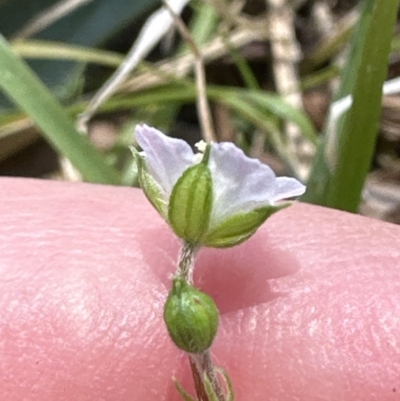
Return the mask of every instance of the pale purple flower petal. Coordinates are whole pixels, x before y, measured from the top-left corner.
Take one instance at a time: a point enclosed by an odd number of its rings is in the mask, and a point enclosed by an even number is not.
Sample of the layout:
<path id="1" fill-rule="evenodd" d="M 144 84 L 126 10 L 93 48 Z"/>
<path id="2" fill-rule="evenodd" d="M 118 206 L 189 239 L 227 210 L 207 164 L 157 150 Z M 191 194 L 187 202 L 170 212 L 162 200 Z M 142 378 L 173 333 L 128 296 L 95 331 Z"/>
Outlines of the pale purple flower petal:
<path id="1" fill-rule="evenodd" d="M 304 193 L 305 187 L 296 180 L 291 178 L 283 177 L 277 179 L 274 173 L 267 165 L 263 164 L 258 160 L 249 158 L 238 148 L 232 143 L 212 144 L 210 156 L 209 167 L 212 173 L 214 194 L 214 205 L 211 220 L 211 225 L 215 226 L 229 216 L 241 212 L 248 212 L 254 209 L 274 204 L 274 201 L 289 197 L 296 196 Z"/>
<path id="2" fill-rule="evenodd" d="M 299 196 L 305 193 L 306 187 L 297 180 L 293 178 L 287 177 L 277 177 L 274 187 L 273 201 L 276 201 L 293 197 Z"/>
<path id="3" fill-rule="evenodd" d="M 247 157 L 244 152 L 232 143 L 211 144 L 208 166 L 211 172 L 213 183 L 213 204 L 210 223 L 210 228 L 213 228 L 228 218 L 238 213 L 246 213 L 258 208 L 274 205 L 276 201 L 301 195 L 305 192 L 305 186 L 293 178 L 285 177 L 276 177 L 273 171 L 269 167 L 258 160 Z M 136 128 L 136 138 L 138 143 L 143 150 L 143 154 L 148 172 L 162 189 L 167 203 L 176 182 L 186 169 L 200 161 L 199 155 L 194 155 L 190 147 L 185 141 L 168 137 L 156 129 L 143 125 Z"/>
<path id="4" fill-rule="evenodd" d="M 193 164 L 193 159 L 194 155 L 192 150 L 186 142 L 182 140 L 168 137 L 160 131 L 146 125 L 138 125 L 135 131 L 136 139 L 139 145 L 143 150 L 147 168 L 149 173 L 162 188 L 168 198 L 171 193 L 174 185 L 185 170 Z"/>

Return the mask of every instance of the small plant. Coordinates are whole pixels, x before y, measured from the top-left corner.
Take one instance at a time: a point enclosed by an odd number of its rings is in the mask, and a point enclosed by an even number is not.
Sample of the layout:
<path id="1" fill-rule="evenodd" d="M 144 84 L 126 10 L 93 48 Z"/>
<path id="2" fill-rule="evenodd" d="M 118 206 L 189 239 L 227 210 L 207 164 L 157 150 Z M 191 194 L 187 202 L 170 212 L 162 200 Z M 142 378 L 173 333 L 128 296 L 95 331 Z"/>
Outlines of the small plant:
<path id="1" fill-rule="evenodd" d="M 276 212 L 290 205 L 290 203 L 274 204 L 279 200 L 302 195 L 305 191 L 305 186 L 295 179 L 287 177 L 276 177 L 271 169 L 257 160 L 246 157 L 244 152 L 231 143 L 201 143 L 198 147 L 201 151 L 195 155 L 189 145 L 182 140 L 170 138 L 154 128 L 145 125 L 136 127 L 136 140 L 143 151 L 139 153 L 136 149 L 132 148 L 138 167 L 140 184 L 150 202 L 183 243 L 176 273 L 172 280 L 172 288 L 164 306 L 164 319 L 171 338 L 175 345 L 189 355 L 198 401 L 233 401 L 234 395 L 228 374 L 222 369 L 213 365 L 210 349 L 218 329 L 219 313 L 216 305 L 210 297 L 193 286 L 193 274 L 196 254 L 201 247 L 225 248 L 237 245 L 251 237 L 266 219 Z M 194 400 L 181 387 L 176 381 L 178 391 L 185 400 Z"/>

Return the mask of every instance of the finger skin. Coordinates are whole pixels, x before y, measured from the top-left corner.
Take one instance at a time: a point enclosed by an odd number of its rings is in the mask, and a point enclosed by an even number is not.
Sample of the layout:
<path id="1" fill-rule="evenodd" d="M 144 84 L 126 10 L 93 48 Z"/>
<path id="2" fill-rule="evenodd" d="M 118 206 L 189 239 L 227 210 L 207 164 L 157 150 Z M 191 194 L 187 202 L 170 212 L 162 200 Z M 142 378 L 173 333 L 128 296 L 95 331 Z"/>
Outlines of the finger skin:
<path id="1" fill-rule="evenodd" d="M 170 378 L 175 374 L 186 386 L 191 382 L 186 357 L 171 344 L 162 320 L 162 311 L 179 249 L 179 242 L 137 189 L 19 179 L 2 178 L 0 186 L 0 400 L 15 401 L 98 401 L 172 401 L 179 400 Z M 205 249 L 200 252 L 195 275 L 195 284 L 214 297 L 222 313 L 220 329 L 212 350 L 215 360 L 230 372 L 238 401 L 271 400 L 353 400 L 373 401 L 400 400 L 400 227 L 340 212 L 298 203 L 270 218 L 251 240 L 237 247 L 224 250 Z"/>

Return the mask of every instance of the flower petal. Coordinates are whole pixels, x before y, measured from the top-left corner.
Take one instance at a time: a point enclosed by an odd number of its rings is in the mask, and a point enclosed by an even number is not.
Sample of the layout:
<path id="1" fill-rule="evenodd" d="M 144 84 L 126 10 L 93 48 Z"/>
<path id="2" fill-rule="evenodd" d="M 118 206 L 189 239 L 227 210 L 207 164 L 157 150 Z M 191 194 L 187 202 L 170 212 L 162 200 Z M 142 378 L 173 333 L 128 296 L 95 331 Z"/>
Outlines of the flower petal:
<path id="1" fill-rule="evenodd" d="M 172 191 L 174 185 L 185 170 L 193 164 L 193 152 L 189 145 L 183 140 L 168 137 L 160 131 L 146 125 L 138 125 L 135 131 L 136 139 L 140 147 L 143 149 L 145 162 L 148 171 L 162 188 L 168 197 Z"/>
<path id="2" fill-rule="evenodd" d="M 276 201 L 293 197 L 299 196 L 305 193 L 306 186 L 301 183 L 297 180 L 293 178 L 287 177 L 277 177 L 275 185 L 275 189 L 273 197 L 273 201 Z"/>
<path id="3" fill-rule="evenodd" d="M 266 165 L 256 159 L 248 158 L 241 149 L 237 148 L 233 143 L 221 143 L 219 144 L 212 144 L 209 165 L 212 173 L 214 188 L 214 207 L 211 219 L 211 226 L 214 227 L 222 221 L 231 216 L 237 213 L 246 213 L 258 208 L 274 204 L 274 201 L 293 196 L 299 195 L 304 192 L 305 187 L 294 179 L 285 177 L 281 177 L 277 179 L 273 171 Z"/>

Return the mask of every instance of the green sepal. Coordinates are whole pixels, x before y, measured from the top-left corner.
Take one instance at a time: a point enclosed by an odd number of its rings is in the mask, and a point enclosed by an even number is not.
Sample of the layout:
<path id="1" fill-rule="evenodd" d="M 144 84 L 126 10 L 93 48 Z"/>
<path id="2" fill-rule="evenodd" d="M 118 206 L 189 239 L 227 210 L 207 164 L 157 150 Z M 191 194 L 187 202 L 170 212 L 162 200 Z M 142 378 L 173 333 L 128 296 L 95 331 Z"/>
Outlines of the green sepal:
<path id="1" fill-rule="evenodd" d="M 232 383 L 228 374 L 224 369 L 217 367 L 213 368 L 217 374 L 219 374 L 220 378 L 224 380 L 223 386 L 225 391 L 224 398 L 227 401 L 234 401 L 234 397 L 235 397 L 233 388 Z M 215 391 L 209 378 L 205 372 L 203 378 L 204 385 L 209 401 L 219 401 L 219 398 Z"/>
<path id="2" fill-rule="evenodd" d="M 226 394 L 224 394 L 226 401 L 234 401 L 234 392 L 233 388 L 232 383 L 229 376 L 225 370 L 219 367 L 215 367 L 215 372 L 220 375 L 224 382 L 224 389 L 226 390 Z M 209 378 L 205 372 L 203 375 L 203 380 L 204 388 L 208 397 L 209 401 L 220 401 L 215 391 Z M 173 379 L 174 384 L 178 392 L 184 401 L 196 401 L 196 399 L 191 396 L 180 384 L 176 378 Z"/>
<path id="3" fill-rule="evenodd" d="M 173 378 L 173 380 L 175 387 L 180 395 L 183 399 L 185 401 L 196 401 L 196 399 L 194 398 L 184 389 L 183 388 L 177 380 L 178 379 Z"/>
<path id="4" fill-rule="evenodd" d="M 196 244 L 202 242 L 202 238 L 207 232 L 209 225 L 213 200 L 212 181 L 211 173 L 209 169 L 205 164 L 199 163 L 187 169 L 178 180 L 173 189 L 170 197 L 168 211 L 168 221 L 177 236 L 183 239 L 187 242 Z"/>
<path id="5" fill-rule="evenodd" d="M 232 383 L 230 378 L 227 372 L 223 369 L 219 367 L 217 367 L 216 370 L 223 378 L 225 382 L 225 384 L 227 391 L 227 401 L 234 401 L 235 395 Z"/>
<path id="6" fill-rule="evenodd" d="M 207 375 L 208 374 L 204 374 L 204 385 L 206 392 L 209 401 L 219 401 L 218 395 L 217 395 L 212 386 L 212 384 L 210 380 Z"/>
<path id="7" fill-rule="evenodd" d="M 273 206 L 268 206 L 253 210 L 249 212 L 235 214 L 224 221 L 208 232 L 206 237 L 203 239 L 202 244 L 204 246 L 219 248 L 224 248 L 234 246 L 243 242 L 252 236 L 261 225 L 273 214 L 291 205 L 291 202 Z"/>
<path id="8" fill-rule="evenodd" d="M 160 186 L 147 171 L 146 166 L 145 160 L 136 149 L 132 146 L 130 149 L 136 161 L 138 170 L 138 175 L 139 183 L 148 200 L 162 217 L 167 220 L 168 207 L 167 202 L 163 194 L 164 192 Z"/>
<path id="9" fill-rule="evenodd" d="M 212 298 L 189 284 L 182 278 L 178 276 L 174 278 L 172 287 L 164 307 L 164 320 L 169 334 L 172 340 L 177 347 L 187 352 L 196 354 L 206 351 L 211 345 L 217 333 L 219 321 L 219 314 L 218 309 Z"/>

